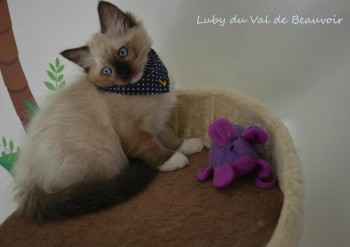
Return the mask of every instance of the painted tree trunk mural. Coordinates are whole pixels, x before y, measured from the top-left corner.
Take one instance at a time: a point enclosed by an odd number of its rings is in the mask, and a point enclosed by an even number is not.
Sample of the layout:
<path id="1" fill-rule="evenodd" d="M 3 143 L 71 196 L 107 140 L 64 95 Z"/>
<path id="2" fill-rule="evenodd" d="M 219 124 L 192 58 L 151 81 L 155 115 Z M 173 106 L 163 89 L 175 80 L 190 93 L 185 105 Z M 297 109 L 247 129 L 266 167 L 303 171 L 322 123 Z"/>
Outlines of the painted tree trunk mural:
<path id="1" fill-rule="evenodd" d="M 28 83 L 23 71 L 18 55 L 17 47 L 13 31 L 7 0 L 0 0 L 0 68 L 3 79 L 8 91 L 17 114 L 19 117 L 23 126 L 25 127 L 31 115 L 35 110 L 37 105 L 35 100 L 28 85 Z"/>

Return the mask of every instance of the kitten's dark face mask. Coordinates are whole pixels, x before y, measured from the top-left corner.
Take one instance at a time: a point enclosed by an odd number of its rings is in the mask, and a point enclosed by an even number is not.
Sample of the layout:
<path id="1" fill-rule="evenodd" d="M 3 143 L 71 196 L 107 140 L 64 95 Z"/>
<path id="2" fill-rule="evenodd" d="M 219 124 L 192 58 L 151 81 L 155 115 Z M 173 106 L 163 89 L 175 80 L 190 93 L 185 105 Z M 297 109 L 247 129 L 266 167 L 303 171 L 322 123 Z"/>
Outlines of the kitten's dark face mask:
<path id="1" fill-rule="evenodd" d="M 125 61 L 122 60 L 129 56 L 129 50 L 128 48 L 123 46 L 117 51 L 115 55 L 111 54 L 111 58 L 109 63 L 111 64 L 111 67 L 103 67 L 101 73 L 105 76 L 111 76 L 113 72 L 114 71 L 119 79 L 125 81 L 129 81 L 133 71 L 132 66 L 132 65 Z"/>
<path id="2" fill-rule="evenodd" d="M 108 57 L 105 62 L 105 66 L 100 69 L 101 79 L 105 81 L 109 81 L 115 85 L 125 85 L 130 84 L 137 75 L 138 70 L 136 68 L 133 64 L 134 59 L 126 59 L 129 55 L 129 49 L 124 46 L 117 51 L 115 51 L 107 55 Z"/>

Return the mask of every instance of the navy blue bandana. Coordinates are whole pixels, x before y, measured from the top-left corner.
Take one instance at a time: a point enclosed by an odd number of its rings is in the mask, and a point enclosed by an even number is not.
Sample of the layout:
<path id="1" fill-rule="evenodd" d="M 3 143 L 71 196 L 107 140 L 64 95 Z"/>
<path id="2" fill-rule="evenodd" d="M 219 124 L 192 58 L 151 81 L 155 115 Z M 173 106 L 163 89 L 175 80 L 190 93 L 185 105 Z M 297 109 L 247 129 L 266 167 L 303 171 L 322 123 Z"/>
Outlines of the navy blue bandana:
<path id="1" fill-rule="evenodd" d="M 167 70 L 155 51 L 151 49 L 148 55 L 148 60 L 145 66 L 145 70 L 143 75 L 141 79 L 135 83 L 130 84 L 125 86 L 116 85 L 108 88 L 104 88 L 104 90 L 109 92 L 114 93 L 125 95 L 145 95 L 164 94 L 169 92 L 169 80 Z"/>

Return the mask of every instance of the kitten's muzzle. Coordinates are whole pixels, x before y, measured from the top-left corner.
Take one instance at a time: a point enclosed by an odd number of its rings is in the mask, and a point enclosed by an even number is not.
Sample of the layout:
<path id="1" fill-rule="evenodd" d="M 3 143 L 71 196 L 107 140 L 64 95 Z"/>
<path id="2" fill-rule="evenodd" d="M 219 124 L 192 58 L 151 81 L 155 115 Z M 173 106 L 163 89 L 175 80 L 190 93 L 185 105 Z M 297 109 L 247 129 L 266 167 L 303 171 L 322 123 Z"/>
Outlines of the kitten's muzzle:
<path id="1" fill-rule="evenodd" d="M 117 73 L 122 80 L 123 78 L 123 80 L 128 78 L 129 77 L 131 73 L 130 74 L 130 70 L 128 66 L 122 65 L 123 66 L 118 66 L 116 69 Z"/>

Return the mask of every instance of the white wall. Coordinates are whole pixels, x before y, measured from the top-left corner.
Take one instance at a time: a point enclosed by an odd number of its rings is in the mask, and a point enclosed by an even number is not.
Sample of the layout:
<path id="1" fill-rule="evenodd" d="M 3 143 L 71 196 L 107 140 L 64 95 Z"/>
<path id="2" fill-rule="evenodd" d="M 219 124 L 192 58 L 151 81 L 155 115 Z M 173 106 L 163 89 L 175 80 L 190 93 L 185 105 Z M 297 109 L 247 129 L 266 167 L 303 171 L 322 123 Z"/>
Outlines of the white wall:
<path id="1" fill-rule="evenodd" d="M 305 173 L 306 192 L 305 233 L 300 247 L 350 246 L 350 240 L 347 233 L 350 228 L 350 194 L 348 188 L 350 155 L 347 143 L 350 139 L 350 132 L 346 129 L 350 119 L 350 2 L 346 0 L 298 0 L 292 1 L 282 0 L 223 1 L 196 0 L 184 1 L 138 0 L 130 1 L 120 0 L 113 2 L 123 9 L 131 10 L 142 19 L 154 41 L 154 47 L 160 54 L 177 81 L 176 86 L 194 88 L 207 86 L 232 88 L 259 99 L 268 105 L 274 113 L 282 119 L 290 130 L 298 149 Z M 98 29 L 97 0 L 55 1 L 38 0 L 34 1 L 8 1 L 22 65 L 35 97 L 41 101 L 48 92 L 43 83 L 47 78 L 48 63 L 53 61 L 61 50 L 82 45 Z M 272 20 L 279 15 L 284 16 L 289 19 L 294 15 L 323 18 L 336 16 L 345 19 L 339 24 L 313 24 L 305 25 L 288 23 L 283 25 L 246 23 L 231 25 L 227 22 L 235 15 L 242 18 L 268 15 Z M 14 111 L 2 81 L 0 81 L 0 137 L 5 136 L 19 143 L 23 132 Z M 0 222 L 15 207 L 9 202 L 10 194 L 10 176 L 0 168 Z M 213 16 L 227 19 L 224 26 L 196 23 L 199 15 L 201 19 Z M 73 78 L 77 68 L 62 59 L 66 65 L 65 78 Z"/>

